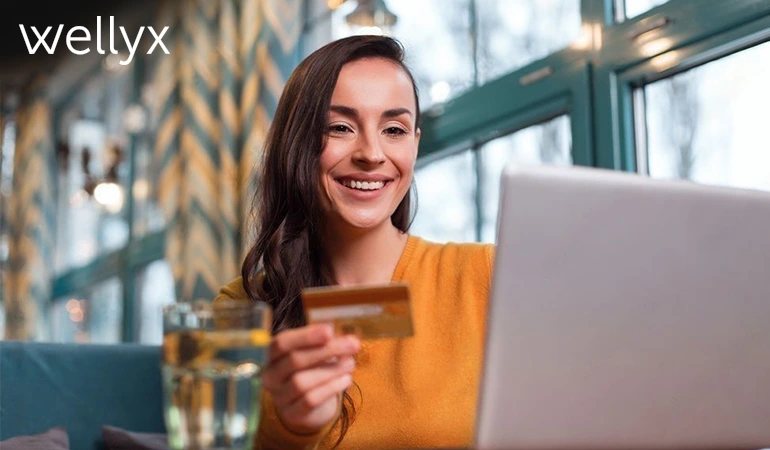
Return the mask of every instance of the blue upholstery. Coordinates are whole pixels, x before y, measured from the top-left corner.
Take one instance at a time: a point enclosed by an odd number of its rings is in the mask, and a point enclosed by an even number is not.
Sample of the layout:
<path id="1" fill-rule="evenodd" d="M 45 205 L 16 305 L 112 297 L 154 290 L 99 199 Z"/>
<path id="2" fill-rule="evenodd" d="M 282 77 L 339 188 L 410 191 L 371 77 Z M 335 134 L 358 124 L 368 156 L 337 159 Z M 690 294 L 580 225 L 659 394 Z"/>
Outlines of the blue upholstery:
<path id="1" fill-rule="evenodd" d="M 100 345 L 0 342 L 0 440 L 20 435 L 35 434 L 55 426 L 66 426 L 72 450 L 104 449 L 101 433 L 101 425 L 111 425 L 138 432 L 165 432 L 162 413 L 162 396 L 159 347 L 132 345 Z"/>

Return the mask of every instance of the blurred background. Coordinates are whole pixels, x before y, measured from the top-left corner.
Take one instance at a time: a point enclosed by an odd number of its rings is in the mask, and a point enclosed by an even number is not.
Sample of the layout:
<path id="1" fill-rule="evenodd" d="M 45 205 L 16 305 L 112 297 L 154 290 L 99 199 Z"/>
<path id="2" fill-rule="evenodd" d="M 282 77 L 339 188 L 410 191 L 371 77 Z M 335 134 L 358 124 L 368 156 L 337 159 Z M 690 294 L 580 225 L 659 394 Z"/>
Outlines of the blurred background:
<path id="1" fill-rule="evenodd" d="M 419 205 L 412 232 L 435 241 L 494 241 L 500 175 L 506 162 L 593 166 L 708 184 L 770 190 L 770 0 L 232 0 L 74 0 L 51 2 L 32 1 L 3 4 L 0 34 L 0 262 L 2 269 L 0 332 L 4 339 L 101 343 L 134 342 L 157 344 L 161 339 L 161 307 L 171 302 L 213 298 L 219 286 L 238 276 L 243 249 L 249 244 L 248 206 L 259 150 L 285 80 L 302 58 L 329 41 L 354 34 L 387 34 L 402 40 L 418 84 L 424 116 L 416 182 Z M 32 47 L 38 42 L 33 26 L 51 47 L 60 24 L 62 29 L 56 49 L 41 46 L 31 56 L 19 25 L 23 24 Z M 92 40 L 72 42 L 79 56 L 66 47 L 66 36 L 75 27 L 74 37 L 89 35 Z M 132 54 L 122 33 L 136 46 L 129 64 L 120 64 Z M 150 26 L 171 54 L 154 41 Z"/>

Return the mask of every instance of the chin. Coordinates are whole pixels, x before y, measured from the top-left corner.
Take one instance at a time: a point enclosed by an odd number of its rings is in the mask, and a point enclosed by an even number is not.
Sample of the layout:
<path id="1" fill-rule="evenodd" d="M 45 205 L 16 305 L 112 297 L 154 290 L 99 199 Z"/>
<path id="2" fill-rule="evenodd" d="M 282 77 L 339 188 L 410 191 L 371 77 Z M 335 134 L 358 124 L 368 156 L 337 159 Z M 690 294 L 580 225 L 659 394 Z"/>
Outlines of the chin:
<path id="1" fill-rule="evenodd" d="M 343 223 L 355 228 L 363 230 L 376 228 L 380 226 L 385 222 L 390 222 L 390 216 L 385 217 L 363 216 L 358 215 L 356 216 L 343 215 L 341 218 Z"/>

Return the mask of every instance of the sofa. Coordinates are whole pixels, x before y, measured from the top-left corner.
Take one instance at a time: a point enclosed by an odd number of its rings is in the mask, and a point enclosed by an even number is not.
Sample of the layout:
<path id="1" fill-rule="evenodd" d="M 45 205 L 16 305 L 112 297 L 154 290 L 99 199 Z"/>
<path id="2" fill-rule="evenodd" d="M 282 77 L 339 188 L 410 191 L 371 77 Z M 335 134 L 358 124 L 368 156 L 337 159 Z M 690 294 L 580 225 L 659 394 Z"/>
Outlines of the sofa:
<path id="1" fill-rule="evenodd" d="M 18 342 L 0 342 L 0 441 L 13 437 L 36 434 L 56 426 L 66 426 L 71 449 L 105 449 L 101 426 L 108 425 L 136 432 L 165 433 L 163 418 L 160 366 L 160 348 L 156 346 L 128 345 L 54 344 Z"/>

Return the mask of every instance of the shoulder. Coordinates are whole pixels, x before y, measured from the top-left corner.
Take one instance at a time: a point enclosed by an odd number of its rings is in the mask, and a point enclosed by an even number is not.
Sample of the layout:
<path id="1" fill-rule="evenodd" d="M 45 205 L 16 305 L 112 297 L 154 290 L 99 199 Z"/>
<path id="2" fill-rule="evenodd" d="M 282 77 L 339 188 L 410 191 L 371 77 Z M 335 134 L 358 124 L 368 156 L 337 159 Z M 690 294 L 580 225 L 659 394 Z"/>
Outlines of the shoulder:
<path id="1" fill-rule="evenodd" d="M 435 314 L 443 314 L 446 305 L 452 305 L 448 310 L 454 311 L 451 316 L 462 315 L 474 321 L 484 322 L 489 293 L 491 288 L 494 253 L 495 248 L 492 244 L 470 243 L 435 243 L 418 238 L 408 269 L 407 269 L 403 279 L 410 284 L 413 296 L 417 298 L 442 299 L 441 303 L 429 301 L 427 304 L 436 305 Z M 447 315 L 446 320 L 451 320 Z"/>
<path id="2" fill-rule="evenodd" d="M 453 242 L 445 243 L 437 243 L 425 240 L 421 238 L 416 238 L 418 242 L 416 250 L 416 256 L 424 261 L 429 260 L 433 261 L 443 268 L 460 267 L 466 268 L 473 267 L 485 268 L 490 272 L 494 260 L 495 248 L 493 244 L 473 243 L 457 243 Z"/>
<path id="3" fill-rule="evenodd" d="M 437 243 L 414 237 L 416 241 L 411 270 L 424 274 L 435 270 L 441 278 L 451 277 L 458 279 L 472 278 L 489 285 L 491 279 L 494 260 L 495 248 L 493 244 L 471 243 Z"/>
<path id="4" fill-rule="evenodd" d="M 228 283 L 220 288 L 219 292 L 214 301 L 229 300 L 247 300 L 248 296 L 244 288 L 243 283 L 242 277 L 237 277 L 237 278 Z"/>

